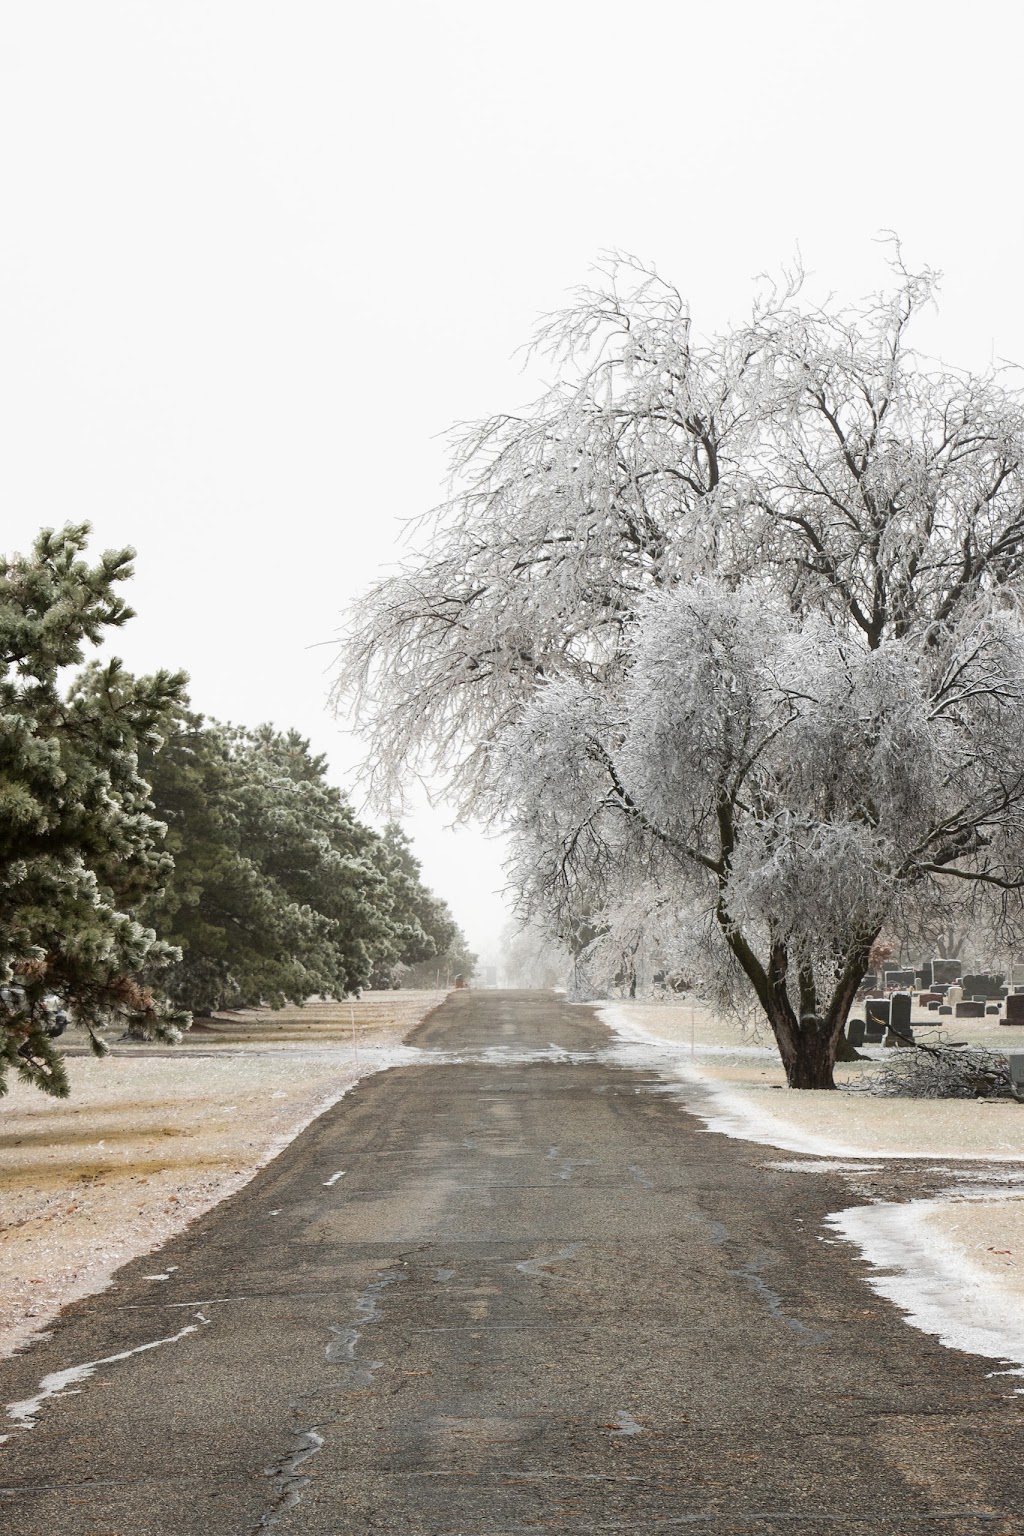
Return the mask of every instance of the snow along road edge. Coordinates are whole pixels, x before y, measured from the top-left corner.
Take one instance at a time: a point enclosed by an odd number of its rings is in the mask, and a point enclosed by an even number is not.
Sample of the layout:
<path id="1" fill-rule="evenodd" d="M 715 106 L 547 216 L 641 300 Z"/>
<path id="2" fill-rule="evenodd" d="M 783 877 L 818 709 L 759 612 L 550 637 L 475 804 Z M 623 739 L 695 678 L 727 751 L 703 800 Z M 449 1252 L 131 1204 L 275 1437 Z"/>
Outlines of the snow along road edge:
<path id="1" fill-rule="evenodd" d="M 855 1248 L 875 1272 L 864 1277 L 871 1289 L 897 1306 L 908 1324 L 938 1339 L 943 1346 L 999 1362 L 1003 1368 L 991 1375 L 1024 1376 L 1024 1318 L 1019 1300 L 1000 1285 L 998 1279 L 972 1264 L 963 1251 L 928 1223 L 929 1213 L 958 1203 L 952 1195 L 904 1203 L 878 1202 L 845 1209 L 826 1217 L 826 1226 Z M 706 1131 L 824 1159 L 853 1159 L 866 1164 L 874 1157 L 895 1160 L 899 1154 L 872 1154 L 792 1127 L 701 1073 L 684 1047 L 654 1036 L 629 1020 L 612 1004 L 589 1005 L 623 1045 L 649 1047 L 641 1063 L 634 1049 L 623 1053 L 623 1064 L 643 1065 L 700 1087 L 713 1107 L 680 1093 L 685 1108 L 704 1122 Z M 976 1166 L 979 1158 L 962 1159 Z"/>

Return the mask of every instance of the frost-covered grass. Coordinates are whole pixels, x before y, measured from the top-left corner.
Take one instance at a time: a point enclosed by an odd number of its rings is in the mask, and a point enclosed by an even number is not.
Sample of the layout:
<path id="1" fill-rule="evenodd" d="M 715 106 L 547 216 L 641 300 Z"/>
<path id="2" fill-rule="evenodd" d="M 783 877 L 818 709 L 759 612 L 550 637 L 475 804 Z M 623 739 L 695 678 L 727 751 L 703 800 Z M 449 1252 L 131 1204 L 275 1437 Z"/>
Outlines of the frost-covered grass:
<path id="1" fill-rule="evenodd" d="M 623 1021 L 677 1048 L 674 1059 L 680 1069 L 692 1070 L 708 1084 L 756 1112 L 759 1121 L 774 1120 L 777 1138 L 769 1144 L 792 1147 L 795 1138 L 810 1137 L 831 1144 L 837 1155 L 857 1154 L 873 1156 L 1024 1160 L 1024 1106 L 1011 1101 L 957 1100 L 939 1102 L 872 1098 L 864 1094 L 787 1090 L 776 1050 L 764 1031 L 750 1037 L 727 1019 L 699 1005 L 693 1010 L 693 1055 L 691 1051 L 691 1006 L 617 1002 L 608 1006 Z M 958 1021 L 944 1032 L 947 1038 L 993 1049 L 1024 1049 L 1024 1030 L 978 1021 Z M 893 1051 L 872 1047 L 867 1060 L 837 1067 L 837 1082 L 856 1082 L 893 1058 Z M 923 1012 L 914 1018 L 915 1027 L 935 1017 Z"/>
<path id="2" fill-rule="evenodd" d="M 0 1226 L 0 1355 L 12 1353 L 69 1302 L 103 1288 L 120 1265 L 157 1247 L 239 1187 L 363 1075 L 388 1064 L 388 1053 L 445 995 L 441 993 L 366 994 L 359 1008 L 356 1054 L 349 1039 L 350 1013 L 339 1004 L 333 1042 L 322 1007 L 295 1017 L 297 1028 L 316 1015 L 318 1038 L 260 1044 L 221 1044 L 205 1032 L 172 1049 L 137 1051 L 100 1060 L 84 1055 L 69 1061 L 73 1095 L 64 1101 L 44 1097 L 36 1088 L 17 1083 L 0 1103 L 0 1145 L 4 1168 Z M 265 1026 L 280 1038 L 286 1014 L 267 1014 Z"/>

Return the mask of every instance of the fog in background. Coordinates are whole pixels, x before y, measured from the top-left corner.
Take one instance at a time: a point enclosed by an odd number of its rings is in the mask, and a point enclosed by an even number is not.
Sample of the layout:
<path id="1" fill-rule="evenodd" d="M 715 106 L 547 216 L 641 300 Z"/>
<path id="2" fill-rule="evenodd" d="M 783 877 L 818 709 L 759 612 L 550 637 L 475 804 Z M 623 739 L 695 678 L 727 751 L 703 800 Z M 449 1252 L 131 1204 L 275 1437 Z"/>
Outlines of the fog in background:
<path id="1" fill-rule="evenodd" d="M 223 719 L 298 727 L 324 752 L 359 806 L 359 744 L 325 713 L 332 638 L 346 606 L 395 558 L 403 522 L 437 502 L 444 488 L 444 430 L 451 422 L 522 404 L 543 381 L 514 351 L 608 246 L 647 256 L 691 298 L 698 328 L 744 313 L 756 275 L 801 255 L 814 291 L 856 295 L 885 281 L 879 231 L 898 229 L 907 261 L 945 271 L 941 317 L 920 342 L 958 363 L 1024 358 L 1018 74 L 1022 25 L 1007 7 L 981 3 L 964 13 L 903 3 L 828 10 L 816 4 L 662 4 L 376 5 L 215 1 L 32 3 L 6 7 L 0 31 L 0 377 L 2 549 L 25 548 L 40 525 L 91 519 L 99 546 L 137 546 L 136 618 L 116 646 L 132 668 L 186 667 L 196 708 Z M 485 960 L 493 958 L 502 923 L 500 845 L 469 829 L 453 835 L 420 795 L 406 823 L 426 871 Z"/>

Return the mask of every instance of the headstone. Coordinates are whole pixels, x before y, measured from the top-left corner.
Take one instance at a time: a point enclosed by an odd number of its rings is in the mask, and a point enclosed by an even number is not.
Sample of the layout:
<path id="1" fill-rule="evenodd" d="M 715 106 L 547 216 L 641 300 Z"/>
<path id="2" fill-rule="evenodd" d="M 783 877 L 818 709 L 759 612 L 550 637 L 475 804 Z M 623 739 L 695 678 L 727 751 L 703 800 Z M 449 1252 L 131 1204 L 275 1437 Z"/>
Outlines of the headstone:
<path id="1" fill-rule="evenodd" d="M 949 1005 L 940 1005 L 938 1012 L 941 1015 L 953 1015 L 953 1008 Z"/>
<path id="2" fill-rule="evenodd" d="M 886 990 L 901 989 L 905 988 L 909 989 L 914 986 L 915 976 L 914 970 L 902 969 L 893 969 L 884 971 L 884 985 Z"/>
<path id="3" fill-rule="evenodd" d="M 947 988 L 946 995 L 946 1001 L 954 1007 L 963 1000 L 964 994 L 962 988 L 958 985 L 951 985 Z"/>
<path id="4" fill-rule="evenodd" d="M 1012 1052 L 1007 1054 L 1007 1060 L 1011 1085 L 1019 1091 L 1024 1088 L 1024 1053 Z"/>
<path id="5" fill-rule="evenodd" d="M 959 980 L 962 970 L 961 962 L 955 959 L 935 958 L 931 961 L 933 986 L 942 983 L 951 984 Z"/>
<path id="6" fill-rule="evenodd" d="M 911 995 L 906 992 L 899 992 L 894 994 L 890 1000 L 890 1028 L 907 1033 L 911 1031 L 911 1012 L 912 1002 Z"/>
<path id="7" fill-rule="evenodd" d="M 866 973 L 863 977 L 860 984 L 860 990 L 869 993 L 873 993 L 877 990 L 878 984 L 877 973 Z"/>
<path id="8" fill-rule="evenodd" d="M 959 1019 L 981 1018 L 985 1017 L 985 1004 L 972 1001 L 961 1001 L 955 1005 L 955 1017 Z"/>
<path id="9" fill-rule="evenodd" d="M 930 990 L 934 979 L 933 975 L 932 962 L 927 960 L 922 963 L 920 970 L 921 983 L 922 989 Z"/>
<path id="10" fill-rule="evenodd" d="M 1007 997 L 1005 1017 L 1002 1022 L 1008 1025 L 1024 1025 L 1024 992 L 1015 992 Z"/>
<path id="11" fill-rule="evenodd" d="M 1003 981 L 1002 975 L 984 972 L 966 973 L 962 978 L 962 984 L 965 995 L 981 998 L 987 1000 L 997 996 Z"/>
<path id="12" fill-rule="evenodd" d="M 940 1004 L 938 1000 L 930 1002 L 926 1005 L 929 1011 L 938 1011 L 940 1008 Z"/>
<path id="13" fill-rule="evenodd" d="M 865 999 L 865 1027 L 864 1044 L 881 1044 L 888 1026 L 890 1010 L 890 1000 L 886 998 Z"/>
<path id="14" fill-rule="evenodd" d="M 886 1047 L 913 1047 L 914 1043 L 913 1029 L 909 1027 L 905 1030 L 896 1031 L 891 1028 L 886 1031 L 883 1043 Z"/>
<path id="15" fill-rule="evenodd" d="M 847 1025 L 847 1039 L 849 1044 L 855 1048 L 865 1043 L 865 1025 L 862 1019 L 849 1019 Z"/>
<path id="16" fill-rule="evenodd" d="M 986 1016 L 991 1015 L 999 1016 L 1000 1011 L 1000 1005 L 986 1004 L 985 1010 Z"/>

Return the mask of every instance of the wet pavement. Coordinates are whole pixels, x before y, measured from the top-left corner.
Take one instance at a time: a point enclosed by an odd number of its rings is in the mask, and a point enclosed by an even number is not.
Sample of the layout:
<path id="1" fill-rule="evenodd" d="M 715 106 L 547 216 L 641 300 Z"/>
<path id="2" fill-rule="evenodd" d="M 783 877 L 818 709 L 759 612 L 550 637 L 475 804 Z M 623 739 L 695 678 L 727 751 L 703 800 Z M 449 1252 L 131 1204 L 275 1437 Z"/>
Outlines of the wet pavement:
<path id="1" fill-rule="evenodd" d="M 417 1536 L 487 1536 L 531 1532 L 869 1532 L 871 1536 L 1024 1531 L 1024 1399 L 990 1362 L 943 1348 L 870 1291 L 854 1250 L 833 1236 L 825 1217 L 907 1179 L 920 1195 L 934 1168 L 810 1176 L 772 1150 L 705 1132 L 639 1054 L 607 1049 L 610 1034 L 588 1011 L 543 994 L 482 992 L 452 996 L 411 1038 L 424 1054 L 363 1082 L 246 1187 L 160 1251 L 121 1270 L 115 1289 L 69 1308 L 47 1339 L 0 1367 L 0 1402 L 11 1404 L 0 1454 L 0 1529 L 13 1536 L 243 1536 L 269 1530 L 284 1536 L 380 1532 Z"/>

